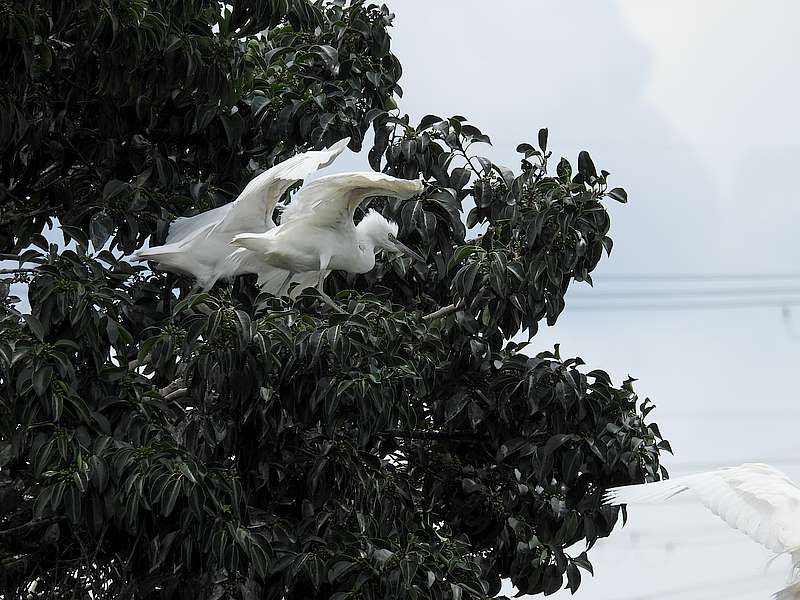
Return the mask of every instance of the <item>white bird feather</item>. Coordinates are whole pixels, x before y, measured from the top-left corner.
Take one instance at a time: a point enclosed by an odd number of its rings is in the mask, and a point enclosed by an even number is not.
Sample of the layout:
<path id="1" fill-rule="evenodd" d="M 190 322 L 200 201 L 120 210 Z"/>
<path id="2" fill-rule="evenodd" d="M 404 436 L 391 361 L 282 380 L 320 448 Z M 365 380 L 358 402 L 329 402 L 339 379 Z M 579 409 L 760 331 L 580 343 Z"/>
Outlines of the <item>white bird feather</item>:
<path id="1" fill-rule="evenodd" d="M 747 463 L 739 466 L 643 484 L 612 488 L 607 491 L 603 500 L 605 504 L 634 504 L 662 502 L 685 492 L 693 493 L 703 505 L 730 525 L 777 554 L 790 553 L 792 560 L 792 574 L 794 578 L 800 568 L 800 488 L 784 474 L 770 465 L 755 463 Z M 792 583 L 774 596 L 777 600 L 800 600 L 800 582 L 795 577 Z"/>
<path id="2" fill-rule="evenodd" d="M 233 238 L 233 244 L 249 251 L 264 264 L 259 279 L 262 288 L 277 295 L 285 293 L 292 282 L 298 282 L 295 292 L 310 285 L 314 278 L 321 292 L 324 279 L 331 270 L 338 269 L 353 273 L 363 273 L 373 269 L 375 262 L 375 253 L 381 250 L 402 251 L 417 256 L 396 240 L 398 226 L 372 210 L 356 225 L 353 221 L 356 208 L 368 197 L 379 196 L 407 199 L 421 192 L 424 186 L 421 181 L 400 179 L 382 173 L 370 172 L 356 172 L 325 176 L 306 185 L 297 192 L 283 213 L 279 227 L 263 232 L 250 232 L 237 235 Z"/>
<path id="3" fill-rule="evenodd" d="M 202 289 L 209 289 L 218 280 L 245 273 L 260 273 L 263 263 L 257 261 L 248 253 L 237 253 L 234 257 L 230 242 L 236 234 L 244 232 L 265 232 L 275 227 L 272 215 L 277 204 L 282 196 L 292 185 L 334 161 L 344 150 L 349 142 L 348 137 L 323 150 L 301 153 L 276 165 L 252 179 L 233 202 L 191 217 L 182 217 L 172 223 L 164 245 L 138 251 L 133 257 L 139 260 L 149 260 L 157 263 L 161 269 L 189 274 L 195 277 Z"/>

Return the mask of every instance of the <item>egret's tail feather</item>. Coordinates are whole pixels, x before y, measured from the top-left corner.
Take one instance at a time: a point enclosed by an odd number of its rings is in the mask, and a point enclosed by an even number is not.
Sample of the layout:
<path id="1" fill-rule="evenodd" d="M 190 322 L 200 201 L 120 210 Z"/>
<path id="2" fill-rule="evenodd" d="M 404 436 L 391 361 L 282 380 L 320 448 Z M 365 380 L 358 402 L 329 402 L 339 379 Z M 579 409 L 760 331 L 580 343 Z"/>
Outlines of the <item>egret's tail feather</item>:
<path id="1" fill-rule="evenodd" d="M 204 265 L 194 260 L 191 254 L 173 245 L 151 248 L 134 253 L 133 258 L 142 261 L 151 261 L 157 264 L 159 270 L 193 276 L 197 280 L 197 284 L 204 290 L 210 289 L 220 277 L 224 277 L 224 274 L 214 272 Z"/>
<path id="2" fill-rule="evenodd" d="M 261 289 L 261 290 L 272 294 L 277 295 L 288 274 L 289 273 L 281 269 L 273 268 L 264 268 L 258 272 L 257 284 Z"/>
<path id="3" fill-rule="evenodd" d="M 295 299 L 304 288 L 316 286 L 320 273 L 316 271 L 299 273 L 292 276 L 287 287 L 285 286 L 286 280 L 289 275 L 288 271 L 276 268 L 265 268 L 259 272 L 257 285 L 264 291 L 277 296 L 285 294 L 288 286 L 289 291 L 289 297 Z"/>
<path id="4" fill-rule="evenodd" d="M 660 502 L 668 499 L 689 489 L 685 476 L 649 483 L 618 487 L 607 490 L 603 498 L 603 503 L 609 505 L 630 504 Z"/>
<path id="5" fill-rule="evenodd" d="M 131 257 L 135 260 L 156 262 L 164 266 L 171 266 L 175 268 L 180 268 L 185 261 L 187 254 L 175 245 L 165 245 L 136 251 Z"/>
<path id="6" fill-rule="evenodd" d="M 310 287 L 315 287 L 318 282 L 320 274 L 319 271 L 310 271 L 308 272 L 300 273 L 294 276 L 290 282 L 289 287 L 289 294 L 290 298 L 295 299 L 299 296 L 302 291 Z"/>

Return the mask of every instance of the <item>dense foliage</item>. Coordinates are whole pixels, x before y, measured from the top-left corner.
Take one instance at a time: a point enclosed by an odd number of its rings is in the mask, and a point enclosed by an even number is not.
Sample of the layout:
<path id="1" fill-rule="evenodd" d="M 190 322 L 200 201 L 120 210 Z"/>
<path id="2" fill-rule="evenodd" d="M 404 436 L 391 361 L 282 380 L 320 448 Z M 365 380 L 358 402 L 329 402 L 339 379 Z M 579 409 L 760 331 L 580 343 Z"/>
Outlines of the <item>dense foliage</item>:
<path id="1" fill-rule="evenodd" d="M 630 383 L 615 386 L 605 372 L 508 340 L 534 336 L 542 319 L 555 324 L 571 281 L 586 281 L 611 243 L 604 199 L 627 200 L 582 152 L 574 168 L 563 158 L 551 174 L 546 130 L 540 130 L 536 145 L 522 144 L 519 174 L 473 152 L 490 139 L 464 118 L 427 116 L 414 126 L 394 110 L 401 68 L 389 45 L 390 11 L 360 2 L 290 0 L 215 2 L 29 0 L 0 3 L 0 72 L 7 83 L 0 95 L 0 250 L 19 265 L 2 271 L 0 325 L 0 591 L 5 597 L 353 599 L 426 598 L 453 600 L 496 596 L 503 577 L 527 594 L 579 587 L 580 568 L 592 570 L 585 552 L 566 548 L 611 534 L 619 509 L 599 506 L 604 488 L 658 476 L 660 451 L 668 447 Z M 401 223 L 400 237 L 427 258 L 425 263 L 382 256 L 373 272 L 356 277 L 335 273 L 326 283 L 344 312 L 333 311 L 310 289 L 294 303 L 257 293 L 252 276 L 217 285 L 210 293 L 190 294 L 191 281 L 132 264 L 124 258 L 147 240 L 162 241 L 171 220 L 229 202 L 254 174 L 289 155 L 348 136 L 357 151 L 370 127 L 375 131 L 369 159 L 374 169 L 430 183 L 424 195 L 400 203 L 376 198 L 371 205 Z M 66 244 L 55 244 L 41 234 L 46 225 L 59 226 Z M 29 312 L 12 293 L 21 287 L 28 293 Z M 467 229 L 478 226 L 483 235 L 467 240 Z"/>

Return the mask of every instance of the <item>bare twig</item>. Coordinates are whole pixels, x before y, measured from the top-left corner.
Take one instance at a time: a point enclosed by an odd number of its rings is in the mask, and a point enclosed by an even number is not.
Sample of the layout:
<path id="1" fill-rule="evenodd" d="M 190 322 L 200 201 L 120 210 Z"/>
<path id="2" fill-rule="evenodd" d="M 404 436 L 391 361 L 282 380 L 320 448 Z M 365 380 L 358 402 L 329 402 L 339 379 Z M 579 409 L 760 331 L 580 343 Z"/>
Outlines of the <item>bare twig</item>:
<path id="1" fill-rule="evenodd" d="M 455 303 L 441 308 L 429 314 L 422 316 L 423 320 L 429 321 L 441 317 L 446 316 L 455 312 L 461 308 L 460 303 Z"/>
<path id="2" fill-rule="evenodd" d="M 102 182 L 103 180 L 103 176 L 93 163 L 86 159 L 79 149 L 74 145 L 68 137 L 63 138 L 67 144 L 80 159 L 82 160 L 87 171 L 93 171 L 99 181 Z"/>
<path id="3" fill-rule="evenodd" d="M 20 261 L 20 255 L 16 254 L 0 253 L 0 260 Z M 47 261 L 43 258 L 39 257 L 31 257 L 20 262 L 29 263 L 43 264 Z"/>
<path id="4" fill-rule="evenodd" d="M 17 221 L 26 218 L 40 215 L 41 214 L 46 214 L 52 212 L 53 208 L 48 206 L 46 207 L 37 209 L 29 211 L 25 213 L 15 213 L 13 216 L 3 220 L 1 223 L 6 225 L 8 222 Z"/>
<path id="5" fill-rule="evenodd" d="M 10 269 L 0 269 L 0 274 L 10 274 L 27 273 L 31 273 L 35 272 L 35 268 L 14 268 Z"/>
<path id="6" fill-rule="evenodd" d="M 484 169 L 477 169 L 473 164 L 470 158 L 466 153 L 466 151 L 462 151 L 461 153 L 471 169 L 476 175 L 476 176 L 480 177 L 481 173 Z"/>
<path id="7" fill-rule="evenodd" d="M 41 519 L 33 521 L 5 530 L 0 531 L 0 538 L 10 536 L 27 529 L 50 524 L 64 520 L 64 517 L 52 517 L 54 518 Z"/>
<path id="8" fill-rule="evenodd" d="M 15 559 L 11 559 L 4 561 L 0 562 L 0 568 L 4 573 L 7 569 L 9 571 L 17 566 L 21 564 L 26 565 L 29 559 L 29 555 L 25 555 Z"/>
<path id="9" fill-rule="evenodd" d="M 77 570 L 77 573 L 80 573 L 80 568 L 83 567 L 89 569 L 92 567 L 88 563 L 89 556 L 85 546 L 80 538 L 80 534 L 75 531 L 73 537 L 76 539 L 81 550 L 81 556 L 82 560 Z M 71 600 L 75 600 L 77 597 L 78 585 L 74 585 Z"/>
<path id="10" fill-rule="evenodd" d="M 143 359 L 137 359 L 139 358 L 133 360 L 128 363 L 128 368 L 131 372 L 142 366 L 146 363 L 151 359 L 151 355 L 148 354 L 141 358 Z"/>
<path id="11" fill-rule="evenodd" d="M 378 434 L 382 437 L 391 437 L 412 440 L 450 440 L 457 441 L 478 439 L 485 437 L 480 434 L 473 431 L 456 431 L 452 432 L 423 430 L 415 430 L 413 431 L 385 431 Z"/>
<path id="12" fill-rule="evenodd" d="M 103 528 L 93 554 L 91 564 L 94 565 L 96 564 L 96 560 L 100 549 L 103 543 L 104 538 L 107 532 L 109 525 L 105 524 Z"/>
<path id="13" fill-rule="evenodd" d="M 165 397 L 180 389 L 183 383 L 179 380 L 169 384 L 163 388 L 160 389 L 159 392 L 161 395 Z"/>
<path id="14" fill-rule="evenodd" d="M 130 565 L 139 542 L 141 538 L 145 528 L 140 528 L 136 539 L 131 549 L 131 551 L 125 564 L 125 569 L 126 573 L 130 571 Z"/>

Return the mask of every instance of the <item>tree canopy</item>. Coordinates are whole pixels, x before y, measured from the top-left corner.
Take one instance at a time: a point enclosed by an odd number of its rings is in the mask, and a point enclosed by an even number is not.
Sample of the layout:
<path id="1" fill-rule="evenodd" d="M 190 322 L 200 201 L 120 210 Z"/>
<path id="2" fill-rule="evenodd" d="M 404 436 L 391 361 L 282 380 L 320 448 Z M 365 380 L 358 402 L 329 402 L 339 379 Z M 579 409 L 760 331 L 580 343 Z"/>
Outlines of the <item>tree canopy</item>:
<path id="1" fill-rule="evenodd" d="M 401 65 L 390 49 L 390 9 L 356 0 L 243 0 L 225 3 L 204 0 L 23 0 L 0 4 L 0 170 L 0 258 L 18 263 L 0 273 L 0 590 L 7 597 L 270 599 L 477 599 L 497 596 L 504 577 L 526 594 L 578 588 L 582 569 L 592 571 L 586 552 L 566 549 L 610 535 L 619 509 L 600 505 L 605 488 L 660 476 L 659 452 L 670 449 L 631 386 L 555 351 L 533 351 L 539 322 L 556 323 L 572 281 L 591 282 L 591 272 L 612 246 L 604 201 L 628 199 L 582 151 L 575 164 L 550 157 L 547 129 L 517 148 L 521 163 L 517 172 L 484 157 L 490 138 L 462 116 L 426 116 L 416 124 L 397 110 Z M 358 152 L 371 129 L 369 159 L 373 169 L 428 182 L 425 194 L 402 202 L 376 197 L 369 205 L 400 223 L 400 238 L 427 261 L 380 256 L 375 270 L 359 276 L 334 273 L 325 284 L 344 312 L 335 312 L 310 289 L 295 302 L 259 293 L 252 275 L 217 284 L 209 293 L 192 293 L 192 281 L 125 260 L 136 248 L 162 243 L 171 221 L 230 202 L 256 173 L 300 151 L 326 146 L 348 135 Z"/>

